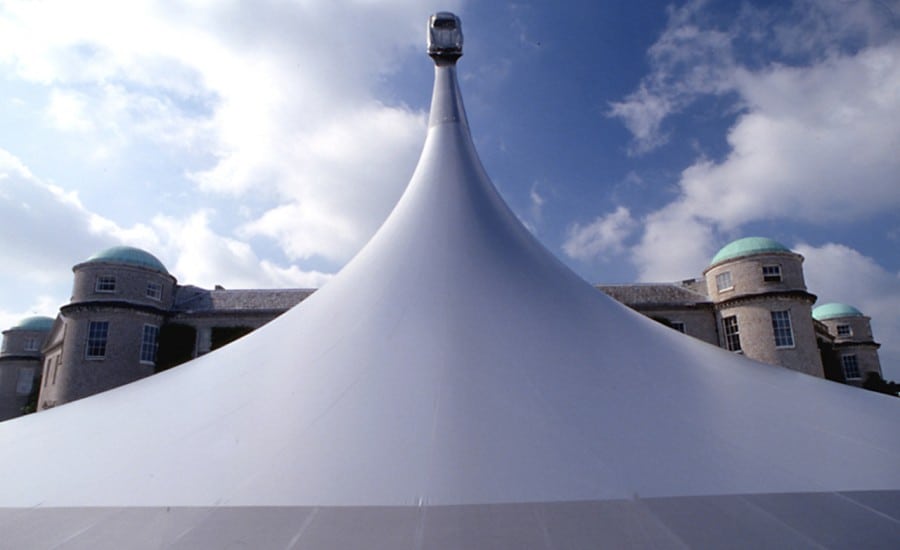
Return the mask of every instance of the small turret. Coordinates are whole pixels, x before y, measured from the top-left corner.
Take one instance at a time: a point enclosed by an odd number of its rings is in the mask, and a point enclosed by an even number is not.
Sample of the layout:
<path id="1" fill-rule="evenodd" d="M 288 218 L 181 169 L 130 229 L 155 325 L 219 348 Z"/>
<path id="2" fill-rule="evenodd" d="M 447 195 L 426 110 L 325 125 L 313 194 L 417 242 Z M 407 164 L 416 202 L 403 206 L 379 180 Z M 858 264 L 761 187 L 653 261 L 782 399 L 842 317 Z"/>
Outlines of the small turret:
<path id="1" fill-rule="evenodd" d="M 877 350 L 881 345 L 874 340 L 870 319 L 855 307 L 840 303 L 828 303 L 815 307 L 812 312 L 812 318 L 823 324 L 834 339 L 833 348 L 841 368 L 841 373 L 845 382 L 856 385 L 862 384 L 872 373 L 880 378 L 882 373 Z"/>
<path id="2" fill-rule="evenodd" d="M 100 252 L 73 267 L 74 279 L 72 300 L 60 309 L 65 325 L 65 337 L 59 348 L 47 352 L 55 355 L 52 376 L 45 377 L 39 398 L 39 409 L 45 409 L 116 387 L 153 374 L 155 367 L 160 330 L 174 298 L 176 280 L 156 257 L 140 248 L 118 246 Z"/>
<path id="3" fill-rule="evenodd" d="M 36 316 L 24 319 L 9 329 L 3 331 L 3 342 L 0 351 L 0 420 L 4 420 L 22 415 L 36 389 L 35 383 L 40 380 L 41 350 L 55 320 L 49 317 Z"/>
<path id="4" fill-rule="evenodd" d="M 824 373 L 811 316 L 811 307 L 817 298 L 807 291 L 802 268 L 803 257 L 777 241 L 761 237 L 747 237 L 726 245 L 712 259 L 704 274 L 720 325 L 720 345 L 732 351 L 743 353 L 750 358 L 821 377 Z"/>

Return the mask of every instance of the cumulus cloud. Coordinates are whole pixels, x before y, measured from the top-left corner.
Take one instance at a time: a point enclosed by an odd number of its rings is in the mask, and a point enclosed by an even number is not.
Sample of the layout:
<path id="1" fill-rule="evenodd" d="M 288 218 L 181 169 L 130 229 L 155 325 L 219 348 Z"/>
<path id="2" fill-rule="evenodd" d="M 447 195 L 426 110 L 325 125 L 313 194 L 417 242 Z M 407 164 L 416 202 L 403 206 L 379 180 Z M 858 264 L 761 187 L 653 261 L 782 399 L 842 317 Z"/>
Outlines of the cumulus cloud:
<path id="1" fill-rule="evenodd" d="M 54 297 L 47 295 L 39 295 L 28 306 L 21 310 L 17 311 L 4 308 L 0 308 L 0 331 L 13 327 L 25 318 L 38 315 L 55 318 L 61 305 Z"/>
<path id="2" fill-rule="evenodd" d="M 627 208 L 620 206 L 615 211 L 604 216 L 600 216 L 590 223 L 583 225 L 577 223 L 573 224 L 568 228 L 567 237 L 563 245 L 563 249 L 567 256 L 574 259 L 587 260 L 608 254 L 622 253 L 624 241 L 631 235 L 637 224 Z"/>
<path id="3" fill-rule="evenodd" d="M 32 314 L 54 315 L 71 285 L 71 267 L 103 249 L 120 244 L 141 247 L 155 254 L 182 283 L 211 287 L 219 283 L 232 288 L 285 287 L 317 288 L 326 283 L 332 275 L 312 270 L 304 270 L 295 265 L 282 265 L 260 258 L 246 242 L 217 233 L 211 228 L 212 210 L 202 210 L 183 219 L 159 214 L 148 222 L 124 227 L 87 209 L 75 193 L 44 182 L 32 174 L 20 161 L 0 148 L 0 258 L 0 271 L 6 290 L 19 289 L 26 293 L 19 301 L 24 305 L 0 310 L 0 321 L 14 324 L 18 319 Z M 36 301 L 29 296 L 39 295 Z"/>
<path id="4" fill-rule="evenodd" d="M 638 270 L 638 279 L 644 282 L 677 280 L 695 277 L 709 262 L 715 250 L 715 238 L 708 224 L 698 217 L 684 203 L 674 203 L 645 217 L 643 221 L 644 229 L 639 243 L 631 249 L 631 258 Z"/>
<path id="5" fill-rule="evenodd" d="M 275 239 L 291 259 L 303 259 L 318 255 L 336 261 L 347 260 L 380 224 L 400 195 L 413 170 L 416 156 L 420 149 L 425 129 L 424 115 L 401 109 L 369 104 L 335 118 L 315 131 L 296 138 L 296 143 L 286 144 L 285 157 L 269 167 L 280 183 L 278 190 L 281 200 L 279 205 L 265 212 L 257 219 L 243 225 L 240 230 L 241 236 L 266 236 Z M 220 174 L 207 173 L 200 176 L 205 180 L 219 178 Z"/>
<path id="6" fill-rule="evenodd" d="M 701 27 L 706 1 L 694 0 L 679 8 L 670 8 L 668 26 L 656 43 L 648 51 L 648 60 L 652 71 L 642 81 L 637 90 L 629 94 L 621 101 L 611 101 L 609 115 L 622 120 L 634 138 L 629 150 L 631 154 L 643 154 L 665 144 L 671 136 L 661 128 L 666 118 L 682 110 L 702 94 L 723 93 L 729 89 L 730 73 L 734 63 L 731 44 L 734 37 L 732 31 Z"/>
<path id="7" fill-rule="evenodd" d="M 740 91 L 739 74 L 746 69 L 758 70 L 759 52 L 783 65 L 805 65 L 856 51 L 857 45 L 876 46 L 896 41 L 897 4 L 872 1 L 846 2 L 839 0 L 795 0 L 789 4 L 760 9 L 745 4 L 738 18 L 718 20 L 707 0 L 692 0 L 679 7 L 669 7 L 667 28 L 646 53 L 651 70 L 634 91 L 621 100 L 610 102 L 609 116 L 620 119 L 632 134 L 633 140 L 628 152 L 638 155 L 646 153 L 668 142 L 672 135 L 664 127 L 665 120 L 681 112 L 704 96 L 725 96 Z"/>
<path id="8" fill-rule="evenodd" d="M 188 176 L 201 191 L 239 202 L 245 196 L 266 197 L 269 207 L 254 213 L 258 217 L 231 235 L 271 237 L 295 260 L 317 256 L 339 261 L 348 259 L 383 219 L 411 172 L 424 128 L 424 115 L 401 104 L 388 105 L 374 96 L 382 78 L 393 70 L 397 56 L 421 51 L 422 13 L 439 3 L 396 0 L 375 3 L 348 1 L 312 3 L 161 3 L 148 0 L 117 4 L 89 0 L 75 4 L 59 0 L 38 3 L 12 0 L 0 8 L 0 61 L 19 78 L 51 89 L 44 110 L 48 124 L 62 131 L 85 134 L 95 148 L 94 157 L 104 159 L 142 139 L 194 158 Z M 454 9 L 459 3 L 454 1 L 439 7 Z"/>
<path id="9" fill-rule="evenodd" d="M 0 275 L 29 278 L 45 283 L 70 279 L 70 267 L 98 250 L 111 246 L 117 241 L 117 236 L 130 232 L 88 211 L 75 194 L 44 182 L 36 177 L 15 156 L 0 148 L 0 258 Z M 131 232 L 140 232 L 141 228 L 136 226 Z"/>
<path id="10" fill-rule="evenodd" d="M 261 259 L 246 242 L 218 234 L 210 227 L 214 212 L 206 210 L 192 214 L 184 220 L 166 216 L 157 216 L 153 221 L 153 227 L 160 235 L 162 254 L 168 261 L 168 269 L 184 284 L 192 284 L 209 288 L 219 285 L 231 288 L 281 287 L 294 287 L 317 288 L 329 279 L 331 275 L 313 271 L 304 271 L 295 266 L 279 266 L 270 261 Z"/>
<path id="11" fill-rule="evenodd" d="M 875 260 L 841 244 L 829 243 L 817 247 L 804 243 L 800 243 L 792 248 L 805 257 L 804 269 L 808 289 L 817 295 L 819 304 L 834 302 L 844 303 L 854 306 L 871 318 L 875 339 L 882 343 L 880 354 L 885 377 L 900 380 L 900 343 L 893 335 L 900 334 L 900 273 L 891 273 L 878 264 Z"/>
<path id="12" fill-rule="evenodd" d="M 770 63 L 758 66 L 733 54 L 710 54 L 714 44 L 727 52 L 757 28 L 746 17 L 727 33 L 706 31 L 699 27 L 696 2 L 672 15 L 672 23 L 653 49 L 667 52 L 662 61 L 647 79 L 655 86 L 653 95 L 681 105 L 705 94 L 733 93 L 741 111 L 727 133 L 728 153 L 720 161 L 699 157 L 681 173 L 676 200 L 644 217 L 645 231 L 632 256 L 642 280 L 676 279 L 695 273 L 725 236 L 737 235 L 743 225 L 762 220 L 802 221 L 810 224 L 850 222 L 895 211 L 900 205 L 895 175 L 900 171 L 900 126 L 885 121 L 900 120 L 900 41 L 885 39 L 876 29 L 864 34 L 860 29 L 872 21 L 858 14 L 847 26 L 834 29 L 824 22 L 835 21 L 832 3 L 810 7 L 811 12 L 798 17 L 817 19 L 801 32 L 806 44 L 820 46 L 828 36 L 833 47 L 810 53 L 798 64 Z M 838 47 L 848 35 L 880 38 L 865 47 Z M 659 138 L 652 131 L 646 135 L 637 132 L 634 139 L 645 144 Z M 666 81 L 686 72 L 690 74 L 684 83 L 670 84 Z M 790 42 L 790 55 L 797 56 L 798 41 Z M 684 60 L 700 61 L 700 66 L 682 67 Z M 678 243 L 677 254 L 671 243 Z"/>

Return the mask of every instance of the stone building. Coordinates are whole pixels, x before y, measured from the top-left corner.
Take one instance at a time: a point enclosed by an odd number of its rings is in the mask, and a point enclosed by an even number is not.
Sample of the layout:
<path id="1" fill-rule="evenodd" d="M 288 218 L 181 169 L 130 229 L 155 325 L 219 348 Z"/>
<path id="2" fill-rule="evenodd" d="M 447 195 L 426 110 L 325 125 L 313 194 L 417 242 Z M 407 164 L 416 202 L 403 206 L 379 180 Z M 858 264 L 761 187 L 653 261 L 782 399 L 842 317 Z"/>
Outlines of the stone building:
<path id="1" fill-rule="evenodd" d="M 673 328 L 691 336 L 762 362 L 778 365 L 811 375 L 860 386 L 869 373 L 882 375 L 877 352 L 879 345 L 874 340 L 868 318 L 854 308 L 837 304 L 828 304 L 812 310 L 817 297 L 807 290 L 802 267 L 803 257 L 774 240 L 760 237 L 748 237 L 729 243 L 717 253 L 703 272 L 703 278 L 672 283 L 627 285 L 598 285 L 599 289 L 626 305 Z"/>
<path id="2" fill-rule="evenodd" d="M 43 410 L 137 380 L 204 354 L 256 329 L 308 296 L 312 290 L 228 290 L 218 287 L 212 290 L 180 285 L 159 260 L 145 251 L 130 247 L 116 247 L 100 253 L 73 267 L 74 283 L 71 301 L 63 307 L 42 345 L 43 366 L 37 408 Z"/>
<path id="3" fill-rule="evenodd" d="M 703 272 L 710 297 L 714 304 L 720 331 L 719 345 L 731 351 L 741 352 L 751 358 L 767 363 L 779 365 L 823 378 L 824 373 L 816 339 L 811 311 L 817 297 L 807 292 L 802 267 L 803 257 L 771 239 L 751 237 L 735 241 L 721 249 Z"/>
<path id="4" fill-rule="evenodd" d="M 0 421 L 22 415 L 35 390 L 35 379 L 39 380 L 42 357 L 41 349 L 54 322 L 53 318 L 37 316 L 24 319 L 15 326 L 3 331 L 3 341 L 0 350 Z"/>
<path id="5" fill-rule="evenodd" d="M 870 319 L 854 307 L 839 303 L 829 303 L 815 307 L 812 312 L 812 316 L 815 321 L 826 328 L 827 337 L 820 339 L 820 345 L 823 349 L 823 357 L 830 360 L 837 367 L 835 376 L 842 376 L 847 383 L 860 385 L 872 374 L 882 375 L 877 349 L 881 346 L 874 341 Z"/>
<path id="6" fill-rule="evenodd" d="M 31 398 L 39 411 L 134 381 L 202 355 L 260 327 L 309 296 L 312 289 L 208 289 L 179 284 L 160 261 L 148 252 L 130 247 L 116 247 L 100 253 L 73 267 L 74 281 L 72 300 L 61 308 L 57 319 L 31 318 L 4 332 L 4 346 L 0 361 L 0 419 L 17 416 Z M 817 297 L 807 291 L 803 273 L 803 257 L 770 238 L 750 237 L 731 242 L 717 253 L 699 278 L 672 283 L 597 285 L 600 290 L 629 307 L 690 336 L 760 361 L 849 384 L 862 385 L 869 373 L 882 374 L 869 319 L 853 307 L 832 303 L 812 309 Z"/>

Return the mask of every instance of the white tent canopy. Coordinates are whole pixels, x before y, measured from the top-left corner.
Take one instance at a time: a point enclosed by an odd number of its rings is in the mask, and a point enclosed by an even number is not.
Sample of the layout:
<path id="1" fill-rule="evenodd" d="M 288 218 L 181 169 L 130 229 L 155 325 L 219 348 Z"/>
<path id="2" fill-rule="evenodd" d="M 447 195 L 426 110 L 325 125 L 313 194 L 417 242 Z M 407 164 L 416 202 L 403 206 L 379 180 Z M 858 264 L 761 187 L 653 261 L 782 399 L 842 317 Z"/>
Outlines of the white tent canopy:
<path id="1" fill-rule="evenodd" d="M 0 546 L 23 547 L 225 547 L 240 542 L 250 547 L 344 548 L 714 546 L 842 547 L 891 545 L 900 539 L 900 400 L 751 361 L 674 332 L 614 302 L 572 273 L 530 235 L 501 199 L 480 164 L 469 133 L 453 62 L 437 63 L 429 129 L 421 159 L 402 199 L 376 236 L 331 283 L 292 310 L 243 339 L 188 364 L 126 386 L 41 413 L 0 424 Z"/>

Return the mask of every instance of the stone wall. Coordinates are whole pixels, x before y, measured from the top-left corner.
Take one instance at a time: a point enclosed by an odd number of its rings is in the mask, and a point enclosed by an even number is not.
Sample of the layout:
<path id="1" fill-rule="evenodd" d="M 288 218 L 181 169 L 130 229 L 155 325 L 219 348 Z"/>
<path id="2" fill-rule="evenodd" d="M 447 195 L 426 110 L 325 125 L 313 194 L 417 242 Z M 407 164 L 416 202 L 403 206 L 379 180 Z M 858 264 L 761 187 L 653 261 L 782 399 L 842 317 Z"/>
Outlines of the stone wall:
<path id="1" fill-rule="evenodd" d="M 742 300 L 735 300 L 719 308 L 720 320 L 733 315 L 737 318 L 742 353 L 749 358 L 763 362 L 778 365 L 819 377 L 825 377 L 818 348 L 811 316 L 811 303 L 793 298 L 789 295 L 784 297 L 773 295 L 761 298 Z M 794 346 L 777 347 L 772 319 L 772 311 L 789 311 Z M 725 332 L 723 326 L 720 331 L 720 346 L 725 347 Z"/>

